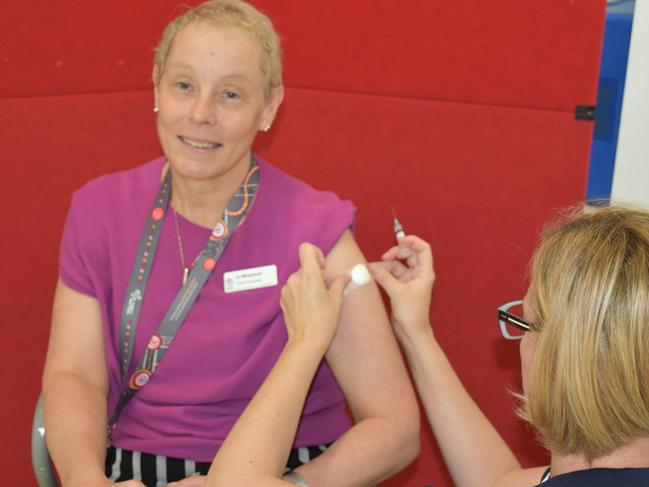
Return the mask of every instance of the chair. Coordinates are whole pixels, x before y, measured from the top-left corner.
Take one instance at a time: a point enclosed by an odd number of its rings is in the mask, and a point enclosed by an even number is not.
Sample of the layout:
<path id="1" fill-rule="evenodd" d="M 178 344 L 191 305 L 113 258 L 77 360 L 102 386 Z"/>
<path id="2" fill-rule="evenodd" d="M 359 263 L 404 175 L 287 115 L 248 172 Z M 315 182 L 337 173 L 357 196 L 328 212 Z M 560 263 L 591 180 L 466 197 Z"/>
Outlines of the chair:
<path id="1" fill-rule="evenodd" d="M 36 406 L 33 419 L 31 442 L 31 453 L 33 470 L 39 487 L 59 487 L 53 471 L 52 466 L 45 439 L 45 431 L 43 419 L 43 397 L 40 393 Z"/>

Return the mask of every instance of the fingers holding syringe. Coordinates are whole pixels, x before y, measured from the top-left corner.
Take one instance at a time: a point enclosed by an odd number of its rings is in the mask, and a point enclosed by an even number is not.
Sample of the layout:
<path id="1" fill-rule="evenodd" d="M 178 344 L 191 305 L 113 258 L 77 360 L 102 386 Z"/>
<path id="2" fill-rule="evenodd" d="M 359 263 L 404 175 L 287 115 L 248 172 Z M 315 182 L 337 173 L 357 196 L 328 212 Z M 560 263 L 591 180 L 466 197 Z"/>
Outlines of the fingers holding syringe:
<path id="1" fill-rule="evenodd" d="M 409 282 L 412 278 L 412 273 L 409 267 L 400 261 L 384 257 L 382 261 L 369 263 L 369 267 L 373 272 L 380 268 L 386 271 L 400 282 L 405 283 Z"/>
<path id="2" fill-rule="evenodd" d="M 407 260 L 408 265 L 417 276 L 434 278 L 434 261 L 431 247 L 428 242 L 415 235 L 408 235 L 399 241 L 400 245 L 407 245 L 411 250 L 412 255 Z"/>
<path id="3" fill-rule="evenodd" d="M 403 275 L 407 275 L 413 277 L 429 278 L 434 280 L 433 257 L 430 245 L 424 240 L 414 235 L 408 235 L 398 239 L 398 245 L 391 248 L 383 254 L 382 259 L 385 262 L 395 262 L 401 264 L 401 266 L 394 265 L 389 269 L 399 273 L 394 275 L 402 280 Z M 408 253 L 408 257 L 404 259 L 401 257 L 405 248 Z M 403 270 L 404 266 L 407 270 Z"/>
<path id="4" fill-rule="evenodd" d="M 415 235 L 410 235 L 398 238 L 398 245 L 388 250 L 382 257 L 382 261 L 369 264 L 376 282 L 386 291 L 390 299 L 392 321 L 397 336 L 401 339 L 419 337 L 430 332 L 429 314 L 432 289 L 434 284 L 433 258 L 429 244 Z M 399 252 L 405 246 L 412 254 L 406 259 L 399 259 Z"/>

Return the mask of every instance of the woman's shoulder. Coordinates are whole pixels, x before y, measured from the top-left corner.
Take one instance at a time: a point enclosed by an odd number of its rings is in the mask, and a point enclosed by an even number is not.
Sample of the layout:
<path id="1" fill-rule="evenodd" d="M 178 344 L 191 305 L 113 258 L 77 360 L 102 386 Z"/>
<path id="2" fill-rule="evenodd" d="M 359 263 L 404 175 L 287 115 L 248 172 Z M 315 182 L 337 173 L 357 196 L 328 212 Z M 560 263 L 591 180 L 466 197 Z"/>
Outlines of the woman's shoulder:
<path id="1" fill-rule="evenodd" d="M 355 208 L 350 200 L 343 199 L 333 191 L 329 190 L 316 189 L 310 184 L 257 157 L 260 170 L 260 185 L 266 185 L 273 194 L 273 200 L 276 205 L 282 205 L 295 211 L 326 211 L 330 210 L 354 212 Z"/>
<path id="2" fill-rule="evenodd" d="M 317 244 L 326 254 L 340 238 L 346 230 L 354 228 L 356 208 L 351 201 L 342 199 L 332 191 L 323 191 L 314 188 L 309 184 L 263 161 L 258 159 L 260 170 L 260 189 L 257 194 L 259 206 L 264 217 L 260 227 L 260 231 L 268 231 L 272 228 L 283 228 L 282 237 L 285 241 L 296 243 L 307 241 Z"/>
<path id="3" fill-rule="evenodd" d="M 150 207 L 160 183 L 160 175 L 165 158 L 157 158 L 142 165 L 127 170 L 104 175 L 89 181 L 73 193 L 69 211 L 75 221 L 89 232 L 93 229 L 110 229 L 117 226 L 122 227 L 133 219 L 142 219 Z"/>
<path id="4" fill-rule="evenodd" d="M 80 198 L 109 202 L 114 199 L 118 198 L 125 193 L 133 194 L 142 193 L 146 193 L 148 189 L 157 188 L 160 183 L 161 171 L 165 161 L 165 157 L 159 157 L 145 163 L 129 169 L 103 175 L 88 181 L 75 192 L 75 197 Z"/>

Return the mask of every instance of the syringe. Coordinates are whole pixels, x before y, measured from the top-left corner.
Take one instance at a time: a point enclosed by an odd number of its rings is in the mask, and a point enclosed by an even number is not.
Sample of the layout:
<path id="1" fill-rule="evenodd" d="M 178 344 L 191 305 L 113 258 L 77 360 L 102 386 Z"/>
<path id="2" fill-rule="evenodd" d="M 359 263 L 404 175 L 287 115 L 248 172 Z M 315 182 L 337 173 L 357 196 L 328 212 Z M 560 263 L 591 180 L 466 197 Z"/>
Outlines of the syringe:
<path id="1" fill-rule="evenodd" d="M 399 245 L 399 258 L 405 259 L 411 256 L 412 252 L 410 248 L 404 245 L 400 244 L 399 240 L 405 237 L 406 235 L 402 225 L 397 218 L 395 212 L 394 207 L 391 207 L 393 216 L 393 230 L 396 238 Z"/>

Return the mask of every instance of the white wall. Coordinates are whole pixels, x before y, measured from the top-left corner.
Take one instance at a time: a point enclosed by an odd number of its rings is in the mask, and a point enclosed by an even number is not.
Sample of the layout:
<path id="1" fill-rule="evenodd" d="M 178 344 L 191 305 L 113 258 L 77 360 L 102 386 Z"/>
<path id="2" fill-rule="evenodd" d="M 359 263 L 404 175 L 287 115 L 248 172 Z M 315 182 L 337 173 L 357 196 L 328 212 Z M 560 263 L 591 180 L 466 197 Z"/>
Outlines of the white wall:
<path id="1" fill-rule="evenodd" d="M 612 200 L 640 202 L 649 205 L 649 2 L 645 0 L 636 0 L 622 110 L 611 196 Z"/>

